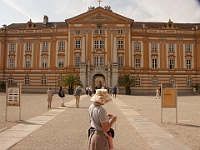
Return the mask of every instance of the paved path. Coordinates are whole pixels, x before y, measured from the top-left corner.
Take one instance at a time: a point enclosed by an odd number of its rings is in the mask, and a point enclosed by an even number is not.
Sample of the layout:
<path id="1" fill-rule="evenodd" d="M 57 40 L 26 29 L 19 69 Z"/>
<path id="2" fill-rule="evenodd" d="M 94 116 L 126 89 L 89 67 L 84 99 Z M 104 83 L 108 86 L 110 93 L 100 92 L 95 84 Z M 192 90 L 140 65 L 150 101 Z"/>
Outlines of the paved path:
<path id="1" fill-rule="evenodd" d="M 11 128 L 4 131 L 0 132 L 0 150 L 24 150 L 28 149 L 31 150 L 40 149 L 45 150 L 43 149 L 53 150 L 57 149 L 62 150 L 87 150 L 87 130 L 90 126 L 88 118 L 88 108 L 91 103 L 90 99 L 91 98 L 85 95 L 81 97 L 80 108 L 75 108 L 75 100 L 73 99 L 64 104 L 68 107 L 64 108 L 58 107 L 50 110 L 44 113 L 43 115 L 34 117 Z M 166 131 L 137 112 L 123 101 L 123 96 L 120 96 L 120 99 L 113 99 L 113 101 L 109 103 L 104 106 L 106 110 L 114 115 L 118 116 L 118 119 L 116 123 L 113 127 L 115 130 L 115 136 L 114 140 L 115 150 L 183 150 L 190 150 L 190 148 L 181 142 L 175 139 L 173 135 Z"/>

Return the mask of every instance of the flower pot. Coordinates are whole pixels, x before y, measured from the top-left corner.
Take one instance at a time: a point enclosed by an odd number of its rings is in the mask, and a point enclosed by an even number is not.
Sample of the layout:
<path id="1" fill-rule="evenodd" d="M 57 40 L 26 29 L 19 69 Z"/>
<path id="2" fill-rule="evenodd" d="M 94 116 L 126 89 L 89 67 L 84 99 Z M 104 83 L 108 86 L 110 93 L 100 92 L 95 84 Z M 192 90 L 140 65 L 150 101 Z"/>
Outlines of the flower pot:
<path id="1" fill-rule="evenodd" d="M 126 89 L 125 92 L 126 95 L 131 95 L 131 89 Z"/>
<path id="2" fill-rule="evenodd" d="M 68 89 L 68 94 L 73 95 L 74 93 L 74 89 Z"/>

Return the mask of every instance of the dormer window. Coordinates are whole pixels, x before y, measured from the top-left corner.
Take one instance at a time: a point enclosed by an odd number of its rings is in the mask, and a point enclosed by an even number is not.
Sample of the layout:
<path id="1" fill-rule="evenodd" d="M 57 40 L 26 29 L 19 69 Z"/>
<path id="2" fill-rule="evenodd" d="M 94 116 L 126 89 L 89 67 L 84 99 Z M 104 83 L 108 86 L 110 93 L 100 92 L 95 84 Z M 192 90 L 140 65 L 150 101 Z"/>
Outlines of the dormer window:
<path id="1" fill-rule="evenodd" d="M 164 28 L 174 28 L 174 23 L 169 19 L 168 23 L 164 25 Z"/>
<path id="2" fill-rule="evenodd" d="M 27 22 L 26 27 L 29 28 L 33 28 L 37 25 L 33 24 L 33 23 L 31 19 L 29 20 L 31 21 Z"/>

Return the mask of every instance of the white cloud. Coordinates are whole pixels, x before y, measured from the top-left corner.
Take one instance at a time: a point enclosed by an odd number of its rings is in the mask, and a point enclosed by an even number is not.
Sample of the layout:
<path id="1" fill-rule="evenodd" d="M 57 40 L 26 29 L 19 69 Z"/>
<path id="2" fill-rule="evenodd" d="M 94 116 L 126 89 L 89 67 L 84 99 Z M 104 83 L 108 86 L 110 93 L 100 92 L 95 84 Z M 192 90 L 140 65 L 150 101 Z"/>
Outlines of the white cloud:
<path id="1" fill-rule="evenodd" d="M 174 22 L 200 22 L 200 4 L 198 4 L 197 0 L 169 0 L 165 1 L 157 0 L 117 0 L 113 1 L 107 0 L 102 0 L 101 7 L 109 5 L 114 12 L 122 15 L 136 21 L 147 22 L 167 22 L 169 18 Z M 0 18 L 0 25 L 8 22 L 9 17 L 9 24 L 16 21 L 17 18 L 21 22 L 26 22 L 31 19 L 35 22 L 41 22 L 44 15 L 48 16 L 50 21 L 64 21 L 64 20 L 81 14 L 87 11 L 89 6 L 93 6 L 98 7 L 98 0 L 72 0 L 74 1 L 68 0 L 34 0 L 0 0 L 0 13 L 3 14 Z M 4 11 L 7 8 L 9 13 L 12 8 L 12 12 L 17 11 L 12 16 Z M 6 4 L 10 7 L 3 8 L 2 2 Z M 28 18 L 25 21 L 24 18 Z"/>
<path id="2" fill-rule="evenodd" d="M 31 18 L 28 14 L 28 13 L 24 11 L 22 7 L 17 6 L 14 2 L 11 1 L 13 0 L 2 0 L 2 1 L 17 11 L 29 18 Z"/>

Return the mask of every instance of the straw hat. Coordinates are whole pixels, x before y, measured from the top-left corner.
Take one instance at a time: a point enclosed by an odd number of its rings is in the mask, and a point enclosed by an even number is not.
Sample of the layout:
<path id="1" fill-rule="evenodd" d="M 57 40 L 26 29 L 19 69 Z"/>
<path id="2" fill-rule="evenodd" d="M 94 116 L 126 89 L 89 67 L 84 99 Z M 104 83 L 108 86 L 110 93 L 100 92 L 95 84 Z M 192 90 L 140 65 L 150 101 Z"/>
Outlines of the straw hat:
<path id="1" fill-rule="evenodd" d="M 103 105 L 108 102 L 112 100 L 112 99 L 109 95 L 107 90 L 105 89 L 98 89 L 97 88 L 96 93 L 90 100 L 94 102 L 96 102 L 102 105 Z"/>

